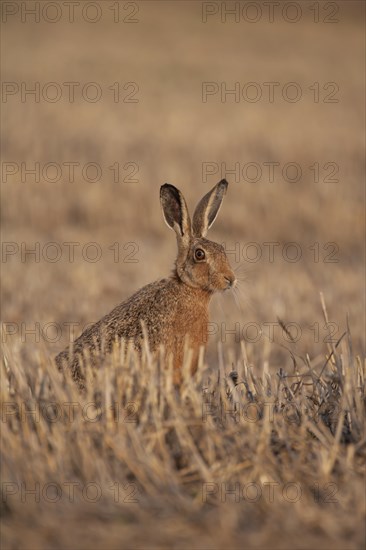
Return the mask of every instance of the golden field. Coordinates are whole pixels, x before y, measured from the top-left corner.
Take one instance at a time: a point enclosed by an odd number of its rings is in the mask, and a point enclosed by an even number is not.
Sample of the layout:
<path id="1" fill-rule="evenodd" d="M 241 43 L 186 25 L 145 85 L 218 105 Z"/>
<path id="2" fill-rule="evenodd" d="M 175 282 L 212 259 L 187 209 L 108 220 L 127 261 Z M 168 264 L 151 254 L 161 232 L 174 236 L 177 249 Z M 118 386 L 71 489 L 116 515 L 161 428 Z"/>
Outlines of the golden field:
<path id="1" fill-rule="evenodd" d="M 33 2 L 10 2 L 2 13 L 2 286 L 2 505 L 2 544 L 4 548 L 163 548 L 358 549 L 364 546 L 365 387 L 364 102 L 364 7 L 361 2 L 299 3 L 298 14 L 285 2 L 275 9 L 272 23 L 265 4 L 238 2 L 103 2 L 75 6 L 74 23 L 62 2 L 59 11 L 40 2 L 39 22 L 25 11 Z M 171 272 L 176 252 L 175 236 L 164 224 L 159 203 L 159 186 L 168 181 L 182 190 L 190 208 L 223 176 L 230 182 L 227 195 L 209 238 L 224 244 L 239 281 L 238 292 L 213 297 L 209 341 L 196 378 L 186 377 L 179 392 L 172 388 L 171 373 L 163 371 L 146 354 L 141 361 L 116 349 L 83 395 L 54 366 L 53 359 L 87 323 L 95 321 L 142 286 Z M 234 15 L 225 14 L 225 6 L 238 10 Z"/>

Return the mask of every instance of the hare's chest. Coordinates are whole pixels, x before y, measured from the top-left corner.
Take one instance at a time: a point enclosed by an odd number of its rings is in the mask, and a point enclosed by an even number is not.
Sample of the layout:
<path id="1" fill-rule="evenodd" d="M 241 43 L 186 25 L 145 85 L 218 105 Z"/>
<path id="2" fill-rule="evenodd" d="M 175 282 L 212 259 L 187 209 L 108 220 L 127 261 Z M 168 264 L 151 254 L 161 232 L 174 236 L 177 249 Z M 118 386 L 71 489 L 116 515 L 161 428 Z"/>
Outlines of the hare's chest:
<path id="1" fill-rule="evenodd" d="M 206 308 L 196 306 L 195 308 L 185 311 L 180 311 L 175 320 L 174 327 L 175 337 L 183 343 L 186 338 L 192 346 L 204 344 L 207 342 L 208 322 L 208 312 Z"/>

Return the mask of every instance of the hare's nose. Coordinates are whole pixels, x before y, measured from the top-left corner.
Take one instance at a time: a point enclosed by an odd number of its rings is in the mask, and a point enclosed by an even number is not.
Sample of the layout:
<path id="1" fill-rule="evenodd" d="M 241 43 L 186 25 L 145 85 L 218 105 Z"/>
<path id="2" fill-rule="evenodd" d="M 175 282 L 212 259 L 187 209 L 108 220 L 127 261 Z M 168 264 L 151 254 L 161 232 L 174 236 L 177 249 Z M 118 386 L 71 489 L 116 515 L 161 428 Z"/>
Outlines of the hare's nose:
<path id="1" fill-rule="evenodd" d="M 235 287 L 236 283 L 236 279 L 235 276 L 225 276 L 224 278 L 227 283 L 227 288 L 231 288 Z"/>

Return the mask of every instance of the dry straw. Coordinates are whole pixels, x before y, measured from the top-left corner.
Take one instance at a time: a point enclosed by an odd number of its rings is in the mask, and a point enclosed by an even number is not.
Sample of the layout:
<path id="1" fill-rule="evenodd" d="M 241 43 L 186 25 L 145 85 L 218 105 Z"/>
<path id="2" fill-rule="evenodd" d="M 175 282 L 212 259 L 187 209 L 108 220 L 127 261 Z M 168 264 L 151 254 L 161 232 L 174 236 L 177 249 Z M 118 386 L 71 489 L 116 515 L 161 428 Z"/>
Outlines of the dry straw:
<path id="1" fill-rule="evenodd" d="M 301 533 L 300 540 L 319 544 L 332 540 L 335 548 L 357 548 L 362 539 L 363 480 L 365 453 L 365 370 L 359 357 L 353 357 L 350 328 L 329 350 L 321 363 L 309 356 L 298 356 L 294 350 L 288 366 L 276 369 L 269 364 L 253 364 L 250 349 L 242 342 L 240 355 L 232 365 L 227 348 L 219 345 L 217 364 L 206 365 L 201 354 L 196 375 L 190 375 L 191 353 L 186 349 L 180 389 L 173 386 L 173 369 L 164 367 L 163 354 L 154 359 L 145 343 L 141 357 L 123 342 L 116 344 L 99 370 L 84 361 L 86 388 L 80 392 L 68 373 L 60 373 L 45 354 L 29 363 L 23 360 L 21 348 L 4 349 L 1 376 L 2 423 L 3 539 L 7 548 L 16 548 L 26 536 L 34 547 L 47 547 L 47 531 L 57 533 L 57 547 L 69 548 L 83 543 L 112 549 L 121 535 L 131 544 L 148 531 L 152 547 L 173 544 L 175 539 L 186 545 L 195 540 L 214 548 L 224 544 L 239 545 L 243 539 L 277 548 L 300 547 L 295 532 Z M 287 525 L 286 544 L 281 539 L 277 525 Z M 59 500 L 51 505 L 53 492 L 62 491 Z M 86 490 L 96 491 L 97 500 L 93 502 Z M 74 483 L 73 501 L 67 490 Z M 81 535 L 80 525 L 88 525 L 87 532 Z M 265 524 L 259 539 L 257 530 Z M 323 299 L 324 318 L 327 314 Z"/>

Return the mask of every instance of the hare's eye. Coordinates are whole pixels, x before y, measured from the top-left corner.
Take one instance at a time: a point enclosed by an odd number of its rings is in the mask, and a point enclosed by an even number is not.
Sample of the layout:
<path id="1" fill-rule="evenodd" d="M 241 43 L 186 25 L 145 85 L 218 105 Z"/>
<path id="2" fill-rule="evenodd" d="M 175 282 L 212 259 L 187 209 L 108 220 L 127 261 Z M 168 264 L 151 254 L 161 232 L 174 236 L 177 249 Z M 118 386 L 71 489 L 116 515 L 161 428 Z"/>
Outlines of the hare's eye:
<path id="1" fill-rule="evenodd" d="M 195 256 L 196 260 L 201 261 L 205 259 L 205 251 L 199 248 L 195 250 Z"/>

